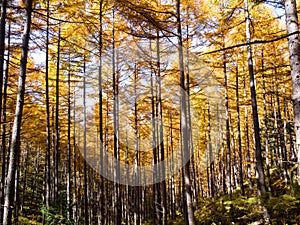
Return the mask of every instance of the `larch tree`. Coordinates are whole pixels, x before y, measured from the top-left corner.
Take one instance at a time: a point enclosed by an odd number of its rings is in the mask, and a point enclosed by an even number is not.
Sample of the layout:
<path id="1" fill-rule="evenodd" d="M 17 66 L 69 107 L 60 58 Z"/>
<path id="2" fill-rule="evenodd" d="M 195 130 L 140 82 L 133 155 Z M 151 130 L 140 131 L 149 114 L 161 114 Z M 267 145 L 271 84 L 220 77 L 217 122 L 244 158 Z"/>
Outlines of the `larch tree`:
<path id="1" fill-rule="evenodd" d="M 6 16 L 7 8 L 7 0 L 3 0 L 1 3 L 1 10 L 0 29 L 0 85 L 1 89 L 0 94 L 0 114 L 1 116 L 2 109 L 2 90 L 3 82 L 4 64 L 4 56 L 5 50 L 6 26 L 6 20 L 7 14 Z M 0 118 L 0 123 L 1 121 L 1 117 Z M 4 183 L 4 181 L 1 182 Z"/>
<path id="2" fill-rule="evenodd" d="M 246 41 L 248 44 L 247 48 L 248 60 L 248 66 L 250 81 L 251 98 L 253 123 L 254 129 L 255 145 L 256 167 L 258 175 L 258 190 L 262 192 L 263 194 L 266 192 L 265 179 L 263 163 L 262 155 L 261 151 L 261 141 L 259 127 L 259 119 L 257 109 L 257 100 L 256 93 L 255 80 L 253 63 L 252 50 L 251 46 L 249 43 L 251 42 L 250 19 L 250 15 L 249 11 L 248 0 L 244 0 L 245 11 L 246 27 Z"/>
<path id="3" fill-rule="evenodd" d="M 5 187 L 3 222 L 3 225 L 8 225 L 12 223 L 12 217 L 13 201 L 15 193 L 15 177 L 16 171 L 18 164 L 20 155 L 20 137 L 21 131 L 22 117 L 24 102 L 25 89 L 27 62 L 29 44 L 30 32 L 32 18 L 31 18 L 33 6 L 33 0 L 26 0 L 26 15 L 25 19 L 24 30 L 22 38 L 22 52 L 20 64 L 20 69 L 18 85 L 18 89 L 17 102 L 15 112 L 12 134 L 11 145 L 10 150 L 8 171 L 7 173 Z"/>
<path id="4" fill-rule="evenodd" d="M 4 66 L 4 62 L 5 56 L 4 58 L 5 50 L 5 40 L 6 34 L 5 30 L 6 26 L 6 16 L 7 0 L 5 0 L 1 2 L 1 10 L 0 29 L 0 123 L 2 120 L 2 90 L 3 82 Z M 0 154 L 1 152 L 2 165 L 2 169 L 1 173 L 2 173 L 1 179 L 0 192 L 2 198 L 1 199 L 1 204 L 3 204 L 4 188 L 5 178 L 4 180 L 5 174 L 5 160 L 6 150 L 4 144 L 3 146 L 2 144 Z M 0 212 L 0 220 L 2 220 L 2 213 L 3 211 L 1 207 Z"/>
<path id="5" fill-rule="evenodd" d="M 190 172 L 190 165 L 189 161 L 190 153 L 189 145 L 187 112 L 188 112 L 187 107 L 187 101 L 185 79 L 183 48 L 183 42 L 181 22 L 181 16 L 180 18 L 181 10 L 181 4 L 180 0 L 176 0 L 176 9 L 177 27 L 178 49 L 179 60 L 180 76 L 181 100 L 181 115 L 180 119 L 181 129 L 183 160 L 187 160 L 187 162 L 183 168 L 183 188 L 184 204 L 186 204 L 186 208 L 185 223 L 191 225 L 195 224 L 193 204 L 192 203 L 191 187 Z"/>

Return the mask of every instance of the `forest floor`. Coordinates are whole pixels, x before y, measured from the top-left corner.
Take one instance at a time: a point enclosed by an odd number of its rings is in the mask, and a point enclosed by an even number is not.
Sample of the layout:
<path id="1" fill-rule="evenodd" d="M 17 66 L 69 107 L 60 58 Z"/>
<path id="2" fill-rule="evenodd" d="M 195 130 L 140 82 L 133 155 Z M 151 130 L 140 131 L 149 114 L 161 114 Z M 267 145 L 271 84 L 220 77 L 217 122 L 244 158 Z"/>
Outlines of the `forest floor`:
<path id="1" fill-rule="evenodd" d="M 208 198 L 199 200 L 197 204 L 198 209 L 195 211 L 196 224 L 202 225 L 219 224 L 250 224 L 254 225 L 265 224 L 263 219 L 264 211 L 261 203 L 263 203 L 269 214 L 273 225 L 292 225 L 300 224 L 300 187 L 297 185 L 285 185 L 283 181 L 278 181 L 277 183 L 273 184 L 271 193 L 269 193 L 260 200 L 257 196 L 255 189 L 252 194 L 248 191 L 245 196 L 240 195 L 240 191 L 236 189 L 231 196 L 227 195 L 224 195 L 214 199 Z M 184 224 L 183 216 L 179 216 L 176 221 L 170 221 L 170 224 L 176 225 L 177 224 Z"/>

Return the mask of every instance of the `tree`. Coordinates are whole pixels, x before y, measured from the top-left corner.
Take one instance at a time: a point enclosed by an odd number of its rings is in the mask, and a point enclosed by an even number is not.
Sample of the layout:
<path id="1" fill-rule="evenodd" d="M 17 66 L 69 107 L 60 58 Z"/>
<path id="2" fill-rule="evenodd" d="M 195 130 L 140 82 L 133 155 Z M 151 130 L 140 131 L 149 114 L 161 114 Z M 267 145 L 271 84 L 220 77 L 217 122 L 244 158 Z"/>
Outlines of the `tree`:
<path id="1" fill-rule="evenodd" d="M 192 202 L 191 188 L 190 175 L 190 166 L 189 159 L 190 155 L 188 130 L 187 111 L 188 113 L 187 106 L 187 100 L 185 82 L 184 60 L 183 59 L 183 44 L 182 35 L 181 20 L 180 13 L 181 15 L 180 9 L 181 5 L 180 0 L 177 0 L 176 5 L 177 30 L 178 45 L 179 59 L 180 77 L 181 97 L 181 118 L 180 116 L 181 131 L 183 159 L 188 161 L 183 168 L 183 191 L 184 201 L 186 205 L 186 211 L 185 220 L 186 224 L 193 225 L 195 224 L 194 213 Z"/>
<path id="2" fill-rule="evenodd" d="M 11 145 L 9 159 L 9 163 L 7 175 L 6 180 L 4 208 L 3 219 L 3 225 L 7 225 L 11 224 L 12 211 L 13 201 L 15 193 L 15 175 L 17 168 L 19 160 L 20 155 L 20 138 L 24 100 L 25 89 L 26 75 L 27 61 L 30 32 L 32 17 L 31 19 L 33 4 L 33 0 L 26 0 L 26 11 L 25 24 L 24 31 L 22 39 L 22 53 L 20 65 L 20 69 L 18 85 L 18 90 L 17 101 L 13 126 L 12 135 Z"/>
<path id="3" fill-rule="evenodd" d="M 6 31 L 5 33 L 6 22 L 7 0 L 3 0 L 1 4 L 1 10 L 0 29 L 0 89 L 1 87 L 0 96 L 0 114 L 1 116 L 2 109 L 2 93 L 3 79 L 3 75 L 4 69 L 3 71 L 4 65 L 4 61 L 5 45 L 5 41 Z M 1 121 L 1 117 L 0 118 L 0 123 Z M 3 180 L 2 182 L 4 182 Z"/>
<path id="4" fill-rule="evenodd" d="M 7 124 L 6 126 L 7 118 L 6 114 L 7 112 L 7 92 L 8 86 L 9 72 L 10 52 L 10 47 L 11 43 L 10 39 L 11 33 L 11 27 L 9 23 L 8 38 L 8 46 L 6 66 L 3 91 L 3 102 L 2 117 L 1 122 L 3 123 L 1 133 L 2 131 L 1 150 L 1 177 L 0 194 L 1 198 L 0 203 L 2 205 L 4 205 L 4 190 L 5 186 L 6 166 L 6 154 L 7 150 L 6 143 L 6 138 Z M 3 217 L 3 208 L 1 208 L 0 211 L 0 221 L 2 221 Z"/>
<path id="5" fill-rule="evenodd" d="M 3 71 L 4 66 L 4 62 L 5 44 L 5 39 L 6 31 L 5 33 L 6 20 L 6 16 L 7 0 L 3 0 L 1 6 L 1 10 L 0 29 L 0 122 L 2 122 L 2 93 L 3 79 L 4 69 Z M 4 188 L 5 179 L 4 181 L 5 173 L 5 155 L 6 157 L 5 145 L 2 144 L 1 149 L 1 150 L 2 170 L 0 190 L 1 194 L 1 204 L 3 204 Z M 1 207 L 0 212 L 0 221 L 2 221 L 2 219 L 3 211 Z"/>
<path id="6" fill-rule="evenodd" d="M 46 25 L 46 45 L 45 70 L 45 95 L 46 117 L 46 153 L 45 174 L 46 183 L 45 194 L 45 203 L 47 208 L 49 209 L 50 205 L 51 191 L 50 189 L 51 185 L 51 180 L 50 182 L 51 176 L 50 170 L 51 168 L 51 138 L 50 117 L 50 113 L 49 92 L 49 28 L 50 24 L 49 20 L 50 8 L 50 0 L 47 0 L 47 4 L 46 8 L 47 10 Z"/>
<path id="7" fill-rule="evenodd" d="M 292 95 L 294 106 L 294 120 L 296 136 L 296 145 L 298 165 L 297 174 L 298 176 L 297 181 L 300 186 L 300 48 L 298 28 L 299 23 L 298 22 L 298 18 L 296 4 L 296 0 L 286 0 L 285 3 L 286 25 L 287 29 L 287 34 L 289 35 L 288 40 L 289 49 L 290 63 L 292 80 L 292 84 L 293 96 Z"/>
<path id="8" fill-rule="evenodd" d="M 247 48 L 248 60 L 248 67 L 250 79 L 251 100 L 252 106 L 252 113 L 254 130 L 255 144 L 255 145 L 256 167 L 258 175 L 258 190 L 262 192 L 263 194 L 266 192 L 265 179 L 263 163 L 262 155 L 261 150 L 260 130 L 258 114 L 257 109 L 257 102 L 256 91 L 255 82 L 254 71 L 252 54 L 252 50 L 250 45 L 249 44 L 251 40 L 250 25 L 250 17 L 248 4 L 248 0 L 244 0 L 245 9 L 246 25 L 246 40 L 248 44 Z"/>

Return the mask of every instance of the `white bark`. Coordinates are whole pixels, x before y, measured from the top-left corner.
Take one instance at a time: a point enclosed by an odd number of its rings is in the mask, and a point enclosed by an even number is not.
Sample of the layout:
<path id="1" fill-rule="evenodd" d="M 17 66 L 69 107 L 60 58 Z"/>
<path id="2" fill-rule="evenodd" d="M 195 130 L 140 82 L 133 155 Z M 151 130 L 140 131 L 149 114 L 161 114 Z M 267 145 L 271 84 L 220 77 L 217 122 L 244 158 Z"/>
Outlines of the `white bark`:
<path id="1" fill-rule="evenodd" d="M 292 84 L 294 108 L 294 118 L 296 137 L 296 144 L 298 163 L 297 175 L 298 177 L 298 184 L 300 184 L 300 48 L 298 28 L 298 21 L 296 5 L 296 0 L 286 0 L 285 3 L 286 23 L 288 36 L 289 34 L 288 41 L 290 59 L 290 63 L 292 80 Z"/>

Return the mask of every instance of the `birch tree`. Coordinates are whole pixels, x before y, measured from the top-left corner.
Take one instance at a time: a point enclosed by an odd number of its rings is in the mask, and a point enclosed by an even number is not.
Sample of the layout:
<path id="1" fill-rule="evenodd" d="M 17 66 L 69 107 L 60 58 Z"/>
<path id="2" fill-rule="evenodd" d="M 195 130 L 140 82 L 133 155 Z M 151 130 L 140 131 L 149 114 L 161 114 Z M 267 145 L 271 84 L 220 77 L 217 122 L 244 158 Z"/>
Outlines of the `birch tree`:
<path id="1" fill-rule="evenodd" d="M 286 0 L 285 3 L 286 25 L 287 29 L 287 34 L 289 35 L 288 40 L 289 51 L 292 82 L 292 87 L 293 97 L 292 97 L 294 105 L 294 119 L 296 135 L 297 162 L 298 164 L 297 174 L 298 176 L 297 181 L 300 186 L 300 51 L 299 32 L 298 28 L 299 26 L 297 13 L 296 0 Z"/>

